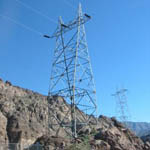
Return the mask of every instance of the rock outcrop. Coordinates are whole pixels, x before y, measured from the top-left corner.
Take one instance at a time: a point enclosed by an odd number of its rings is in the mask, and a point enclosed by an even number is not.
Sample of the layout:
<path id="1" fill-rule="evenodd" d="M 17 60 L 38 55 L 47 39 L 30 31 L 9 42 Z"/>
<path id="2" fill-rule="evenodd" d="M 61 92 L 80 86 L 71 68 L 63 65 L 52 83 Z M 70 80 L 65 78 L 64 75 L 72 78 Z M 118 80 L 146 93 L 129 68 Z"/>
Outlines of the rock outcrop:
<path id="1" fill-rule="evenodd" d="M 101 116 L 99 120 L 99 126 L 100 128 L 98 129 L 99 133 L 95 135 L 95 140 L 102 140 L 108 143 L 109 146 L 110 144 L 110 149 L 113 150 L 141 150 L 145 149 L 145 145 L 144 144 L 139 137 L 135 136 L 135 134 L 133 133 L 114 118 L 109 118 L 102 116 Z"/>
<path id="2" fill-rule="evenodd" d="M 82 128 L 79 133 L 79 137 L 75 140 L 67 139 L 67 134 L 60 126 L 59 132 L 59 136 L 56 136 L 57 131 L 58 131 L 56 126 L 52 126 L 48 131 L 48 115 L 51 113 L 55 114 L 58 120 L 64 119 L 64 121 L 69 122 L 71 121 L 71 116 L 64 117 L 70 106 L 64 99 L 58 96 L 54 96 L 50 102 L 47 101 L 47 97 L 35 92 L 29 90 L 14 86 L 8 81 L 4 82 L 0 79 L 0 143 L 22 143 L 26 147 L 33 148 L 32 144 L 38 144 L 42 145 L 45 150 L 51 145 L 51 150 L 56 149 L 56 147 L 60 149 L 69 150 L 81 149 L 92 150 L 150 150 L 150 146 L 149 142 L 144 142 L 138 137 L 114 118 L 108 118 L 104 116 L 100 116 L 98 119 L 98 125 L 96 126 Z M 76 115 L 81 115 L 80 109 L 78 110 Z M 52 107 L 50 111 L 48 111 L 48 107 Z"/>
<path id="3" fill-rule="evenodd" d="M 8 141 L 7 132 L 6 128 L 7 130 L 7 119 L 2 113 L 1 111 L 0 113 L 0 143 L 7 143 Z"/>
<path id="4" fill-rule="evenodd" d="M 7 81 L 5 84 L 3 81 L 0 81 L 0 118 L 4 118 L 0 120 L 0 139 L 3 144 L 6 140 L 6 142 L 15 143 L 19 143 L 21 142 L 25 144 L 29 145 L 34 143 L 38 137 L 42 136 L 46 131 L 47 124 L 46 120 L 47 114 L 47 105 L 46 96 L 39 94 L 29 90 L 24 89 L 14 86 L 12 86 L 10 82 Z"/>
<path id="5" fill-rule="evenodd" d="M 114 118 L 108 118 L 104 116 L 100 116 L 98 121 L 99 123 L 97 127 L 93 127 L 90 131 L 88 128 L 84 129 L 82 129 L 80 133 L 78 138 L 74 141 L 61 137 L 57 137 L 46 135 L 39 138 L 37 140 L 34 144 L 39 144 L 44 145 L 44 149 L 46 150 L 50 147 L 53 150 L 57 149 L 56 148 L 60 149 L 69 150 L 85 150 L 112 150 L 150 150 L 150 143 L 147 142 L 145 143 L 138 137 L 128 129 L 124 127 L 124 125 L 119 122 Z"/>

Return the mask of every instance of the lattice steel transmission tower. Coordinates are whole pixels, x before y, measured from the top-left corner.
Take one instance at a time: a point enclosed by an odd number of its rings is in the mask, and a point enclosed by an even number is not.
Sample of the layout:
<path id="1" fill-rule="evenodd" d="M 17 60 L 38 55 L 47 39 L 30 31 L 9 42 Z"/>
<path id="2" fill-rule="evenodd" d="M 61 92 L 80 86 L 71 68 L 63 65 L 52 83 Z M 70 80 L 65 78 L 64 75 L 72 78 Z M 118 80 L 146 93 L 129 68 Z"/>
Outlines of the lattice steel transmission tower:
<path id="1" fill-rule="evenodd" d="M 130 117 L 127 101 L 127 97 L 126 94 L 128 90 L 126 89 L 119 89 L 121 90 L 117 90 L 115 94 L 112 94 L 112 97 L 113 95 L 116 99 L 116 115 L 118 119 L 122 122 L 127 123 L 125 122 L 129 121 Z"/>
<path id="2" fill-rule="evenodd" d="M 48 97 L 49 103 L 54 96 L 60 96 L 69 104 L 70 108 L 65 114 L 64 118 L 58 120 L 55 114 L 51 114 L 49 117 L 49 127 L 53 125 L 58 127 L 60 126 L 72 137 L 76 138 L 78 135 L 78 127 L 85 126 L 91 124 L 97 124 L 97 114 L 96 95 L 96 91 L 93 76 L 86 39 L 86 35 L 85 31 L 84 24 L 92 18 L 88 15 L 82 13 L 81 3 L 79 5 L 78 14 L 76 18 L 68 23 L 64 23 L 61 17 L 59 19 L 58 26 L 55 32 L 54 32 L 52 36 L 43 35 L 47 38 L 56 38 L 56 47 L 54 51 L 54 56 L 52 66 L 50 82 L 50 87 Z M 68 118 L 71 116 L 70 121 Z M 55 119 L 57 121 L 51 121 Z M 54 124 L 51 122 L 55 122 Z"/>

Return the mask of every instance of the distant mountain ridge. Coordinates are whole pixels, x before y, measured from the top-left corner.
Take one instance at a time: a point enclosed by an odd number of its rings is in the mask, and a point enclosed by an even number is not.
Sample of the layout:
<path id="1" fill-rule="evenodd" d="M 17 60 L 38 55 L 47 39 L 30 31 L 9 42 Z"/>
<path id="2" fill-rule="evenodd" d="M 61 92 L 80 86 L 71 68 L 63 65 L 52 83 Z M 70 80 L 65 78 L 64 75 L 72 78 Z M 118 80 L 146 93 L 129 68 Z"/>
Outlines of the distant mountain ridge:
<path id="1" fill-rule="evenodd" d="M 127 122 L 127 126 L 134 132 L 137 134 L 135 135 L 142 137 L 140 136 L 144 136 L 150 134 L 150 123 L 146 122 Z"/>

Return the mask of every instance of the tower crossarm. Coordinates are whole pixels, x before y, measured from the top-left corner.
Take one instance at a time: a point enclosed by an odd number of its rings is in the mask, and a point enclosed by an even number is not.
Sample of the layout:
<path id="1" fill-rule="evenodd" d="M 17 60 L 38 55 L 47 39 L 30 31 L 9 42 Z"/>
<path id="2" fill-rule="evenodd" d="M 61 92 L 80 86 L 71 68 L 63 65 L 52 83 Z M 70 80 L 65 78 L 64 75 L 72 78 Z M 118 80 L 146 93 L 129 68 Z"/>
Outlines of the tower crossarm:
<path id="1" fill-rule="evenodd" d="M 60 29 L 56 30 L 52 35 L 53 36 L 44 35 L 44 37 L 49 38 L 54 38 L 60 36 L 60 35 L 65 33 L 73 29 L 78 27 L 79 25 L 80 24 L 80 25 L 84 24 L 90 20 L 91 18 L 92 17 L 87 14 L 84 14 L 84 15 L 79 18 L 81 19 L 77 18 L 75 20 L 71 21 L 67 24 L 62 23 L 61 25 L 63 29 L 64 30 Z M 80 23 L 79 22 L 80 19 Z"/>

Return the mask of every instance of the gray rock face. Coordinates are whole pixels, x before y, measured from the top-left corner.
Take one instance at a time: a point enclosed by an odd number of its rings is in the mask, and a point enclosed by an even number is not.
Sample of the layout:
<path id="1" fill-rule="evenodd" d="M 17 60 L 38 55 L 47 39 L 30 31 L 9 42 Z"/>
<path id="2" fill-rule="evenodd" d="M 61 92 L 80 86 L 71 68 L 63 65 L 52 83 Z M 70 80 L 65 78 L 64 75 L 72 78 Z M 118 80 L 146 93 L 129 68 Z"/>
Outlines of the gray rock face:
<path id="1" fill-rule="evenodd" d="M 2 113 L 1 111 L 0 113 L 0 143 L 7 143 L 8 142 L 7 131 L 6 132 L 7 124 L 7 119 Z"/>
<path id="2" fill-rule="evenodd" d="M 46 120 L 47 114 L 47 104 L 46 97 L 28 90 L 17 87 L 15 87 L 10 84 L 0 81 L 0 117 L 4 118 L 0 120 L 0 132 L 2 129 L 3 133 L 0 135 L 2 138 L 0 139 L 5 139 L 9 141 L 11 143 L 17 143 L 21 142 L 26 144 L 29 145 L 34 143 L 37 138 L 43 135 L 46 131 L 47 124 Z M 0 140 L 3 142 L 4 144 L 4 140 Z"/>
<path id="3" fill-rule="evenodd" d="M 102 115 L 99 119 L 99 133 L 95 135 L 95 139 L 99 139 L 107 142 L 111 147 L 111 149 L 120 150 L 129 150 L 127 149 L 136 150 L 143 150 L 144 148 L 144 144 L 141 140 L 141 139 L 134 135 L 130 130 L 126 128 L 119 122 L 116 119 L 112 118 L 107 118 L 103 116 Z"/>
<path id="4" fill-rule="evenodd" d="M 52 126 L 48 131 L 48 114 L 51 113 L 56 114 L 57 120 L 62 120 L 62 118 L 65 118 L 64 121 L 69 122 L 71 121 L 71 116 L 65 117 L 66 113 L 70 106 L 66 103 L 64 99 L 60 97 L 53 97 L 50 103 L 47 102 L 47 97 L 29 90 L 24 89 L 14 86 L 8 81 L 5 83 L 0 79 L 0 143 L 21 143 L 27 147 L 33 144 L 39 143 L 44 145 L 46 150 L 49 145 L 55 149 L 55 147 L 59 147 L 59 149 L 72 150 L 77 143 L 78 149 L 95 150 L 150 150 L 150 145 L 148 142 L 144 143 L 141 139 L 134 135 L 131 131 L 127 129 L 119 122 L 114 118 L 108 118 L 103 116 L 99 117 L 98 121 L 98 125 L 91 128 L 87 127 L 80 129 L 80 136 L 76 141 L 66 140 L 67 135 L 63 128 L 60 127 L 59 132 L 60 137 L 56 137 L 58 127 Z M 48 111 L 48 106 L 51 106 L 52 110 Z M 77 116 L 82 113 L 77 112 Z M 80 119 L 80 115 L 78 118 Z"/>

